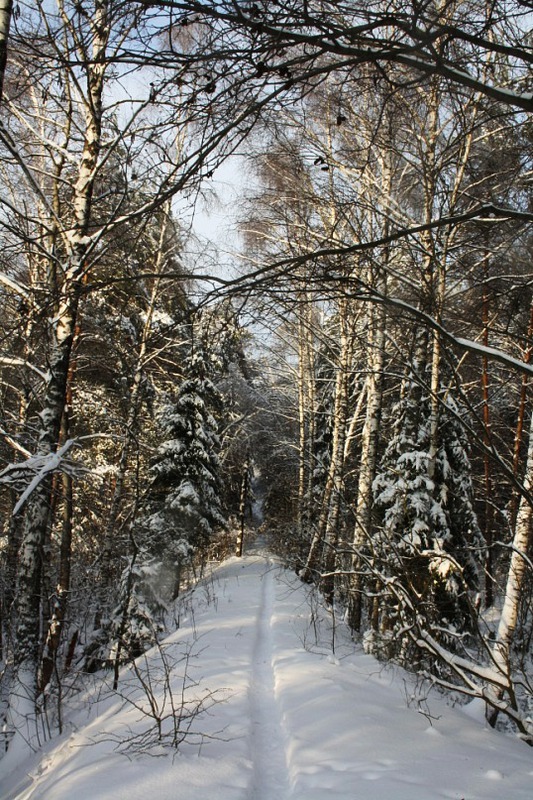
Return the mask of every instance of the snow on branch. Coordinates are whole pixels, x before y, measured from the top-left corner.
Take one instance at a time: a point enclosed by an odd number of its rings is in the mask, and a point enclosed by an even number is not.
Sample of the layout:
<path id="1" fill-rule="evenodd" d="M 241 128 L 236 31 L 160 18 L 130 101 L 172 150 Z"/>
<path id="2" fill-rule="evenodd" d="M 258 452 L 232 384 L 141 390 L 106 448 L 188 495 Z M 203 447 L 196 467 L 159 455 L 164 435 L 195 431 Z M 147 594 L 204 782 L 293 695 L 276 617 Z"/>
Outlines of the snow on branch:
<path id="1" fill-rule="evenodd" d="M 430 315 L 407 302 L 400 299 L 384 295 L 365 285 L 358 279 L 357 284 L 361 286 L 365 294 L 361 295 L 353 295 L 371 302 L 390 306 L 401 310 L 421 321 L 429 328 L 438 332 L 448 342 L 460 350 L 483 356 L 490 360 L 495 361 L 529 376 L 533 376 L 533 365 L 525 361 L 514 357 L 502 350 L 482 344 L 476 341 L 456 336 Z"/>
<path id="2" fill-rule="evenodd" d="M 48 375 L 37 367 L 26 360 L 21 358 L 0 356 L 0 364 L 3 364 L 7 366 L 21 366 L 26 367 L 37 374 L 43 381 L 48 381 Z"/>
<path id="3" fill-rule="evenodd" d="M 54 453 L 33 456 L 20 463 L 8 465 L 0 474 L 0 483 L 7 484 L 16 483 L 30 474 L 34 475 L 22 493 L 13 510 L 13 516 L 17 515 L 37 486 L 51 473 L 59 471 L 74 475 L 80 475 L 86 471 L 82 465 L 64 457 L 76 443 L 76 439 L 69 439 Z"/>
<path id="4" fill-rule="evenodd" d="M 0 271 L 0 283 L 26 299 L 30 299 L 30 293 L 28 289 L 19 282 L 10 277 L 4 273 Z"/>
<path id="5" fill-rule="evenodd" d="M 482 665 L 451 652 L 440 644 L 426 631 L 420 626 L 417 632 L 417 644 L 421 647 L 431 652 L 436 655 L 456 673 L 460 676 L 467 686 L 472 684 L 467 675 L 473 676 L 484 683 L 488 683 L 506 689 L 510 686 L 508 676 L 491 667 Z"/>
<path id="6" fill-rule="evenodd" d="M 29 451 L 18 442 L 2 427 L 0 427 L 0 436 L 3 436 L 6 443 L 11 446 L 14 450 L 19 452 L 27 458 L 31 457 L 31 452 Z"/>

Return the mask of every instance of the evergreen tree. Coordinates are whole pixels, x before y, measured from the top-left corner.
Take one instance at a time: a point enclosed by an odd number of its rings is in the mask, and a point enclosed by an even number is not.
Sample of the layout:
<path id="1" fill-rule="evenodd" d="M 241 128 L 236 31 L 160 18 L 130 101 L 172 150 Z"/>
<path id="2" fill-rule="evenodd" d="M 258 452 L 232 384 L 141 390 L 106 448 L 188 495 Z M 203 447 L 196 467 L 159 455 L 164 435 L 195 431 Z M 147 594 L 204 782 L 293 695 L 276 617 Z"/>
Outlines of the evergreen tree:
<path id="1" fill-rule="evenodd" d="M 455 404 L 449 397 L 443 398 L 439 418 L 439 443 L 432 477 L 430 471 L 430 397 L 415 365 L 403 388 L 401 398 L 391 412 L 395 422 L 393 435 L 385 453 L 381 469 L 374 483 L 375 509 L 381 517 L 381 524 L 371 544 L 374 563 L 383 587 L 390 581 L 397 581 L 410 601 L 403 606 L 397 594 L 385 591 L 380 606 L 380 624 L 367 637 L 370 649 L 379 651 L 387 641 L 387 653 L 405 658 L 409 641 L 404 637 L 405 625 L 413 624 L 412 609 L 416 611 L 417 619 L 439 639 L 452 648 L 471 623 L 469 593 L 478 589 L 477 563 L 482 553 L 482 538 L 472 504 L 472 487 L 465 435 Z"/>
<path id="2" fill-rule="evenodd" d="M 158 634 L 164 630 L 163 623 L 166 605 L 160 595 L 161 581 L 160 562 L 141 551 L 130 559 L 120 578 L 118 603 L 111 617 L 107 640 L 112 643 L 108 660 L 114 661 L 116 670 L 120 664 L 137 657 L 156 642 Z"/>
<path id="3" fill-rule="evenodd" d="M 179 389 L 175 402 L 165 402 L 159 410 L 159 425 L 165 439 L 158 449 L 151 466 L 152 480 L 148 513 L 141 524 L 144 530 L 143 540 L 146 551 L 160 561 L 162 573 L 172 596 L 178 593 L 180 568 L 198 552 L 206 549 L 214 530 L 225 526 L 221 500 L 222 486 L 219 467 L 217 425 L 214 415 L 220 408 L 221 397 L 209 375 L 210 368 L 208 356 L 201 347 L 193 350 L 186 364 L 186 378 Z"/>

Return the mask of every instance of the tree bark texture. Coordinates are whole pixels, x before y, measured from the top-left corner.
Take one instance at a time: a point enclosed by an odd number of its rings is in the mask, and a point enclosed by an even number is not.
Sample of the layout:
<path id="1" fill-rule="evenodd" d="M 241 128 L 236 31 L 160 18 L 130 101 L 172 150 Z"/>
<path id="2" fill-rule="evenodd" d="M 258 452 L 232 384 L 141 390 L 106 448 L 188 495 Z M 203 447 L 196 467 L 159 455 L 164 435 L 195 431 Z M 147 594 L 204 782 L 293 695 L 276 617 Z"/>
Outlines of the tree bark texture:
<path id="1" fill-rule="evenodd" d="M 532 534 L 533 508 L 527 496 L 522 496 L 519 505 L 512 544 L 512 550 L 506 584 L 503 604 L 495 642 L 492 649 L 492 658 L 504 681 L 508 682 L 508 691 L 510 695 L 510 702 L 514 705 L 514 700 L 511 675 L 512 671 L 511 652 L 519 615 L 521 600 L 524 595 L 525 582 L 528 576 L 528 553 L 530 553 Z M 498 708 L 504 696 L 504 690 L 499 687 L 491 689 L 487 709 L 487 719 L 491 725 L 495 725 L 498 714 Z M 528 452 L 524 482 L 524 489 L 530 494 L 533 488 L 533 415 L 530 426 Z"/>
<path id="2" fill-rule="evenodd" d="M 96 177 L 101 138 L 102 93 L 105 70 L 105 50 L 108 32 L 107 19 L 107 0 L 96 0 L 90 26 L 90 60 L 85 62 L 87 94 L 84 99 L 85 111 L 84 143 L 73 188 L 72 207 L 74 214 L 71 226 L 64 231 L 63 238 L 66 254 L 61 275 L 54 267 L 51 271 L 55 284 L 51 288 L 56 300 L 54 317 L 49 323 L 48 364 L 48 377 L 41 411 L 37 455 L 47 457 L 55 453 L 59 445 L 61 425 L 65 408 L 73 342 L 75 335 L 82 284 L 87 267 L 87 252 L 90 241 L 88 234 L 91 216 L 93 190 Z M 31 494 L 24 509 L 23 538 L 20 550 L 19 565 L 15 662 L 29 684 L 29 675 L 33 674 L 33 686 L 27 685 L 28 696 L 35 695 L 37 688 L 37 668 L 41 639 L 40 621 L 41 587 L 44 554 L 51 504 L 52 474 L 48 473 Z"/>
<path id="3" fill-rule="evenodd" d="M 9 34 L 10 25 L 13 6 L 13 0 L 0 0 L 0 103 L 2 102 L 3 96 L 4 81 L 7 62 L 7 54 Z"/>

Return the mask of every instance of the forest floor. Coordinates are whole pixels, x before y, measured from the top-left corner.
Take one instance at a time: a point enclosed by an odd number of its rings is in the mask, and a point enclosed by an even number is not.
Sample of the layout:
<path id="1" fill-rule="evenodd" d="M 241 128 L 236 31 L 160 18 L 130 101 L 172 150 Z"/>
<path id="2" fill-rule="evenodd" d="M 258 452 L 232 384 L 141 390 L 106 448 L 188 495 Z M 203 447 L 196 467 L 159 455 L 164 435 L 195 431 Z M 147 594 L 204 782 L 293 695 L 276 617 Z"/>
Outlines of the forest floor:
<path id="1" fill-rule="evenodd" d="M 487 728 L 477 705 L 453 707 L 435 692 L 426 698 L 423 686 L 399 669 L 386 668 L 353 644 L 343 624 L 335 624 L 310 590 L 263 552 L 222 563 L 180 609 L 179 628 L 138 662 L 137 674 L 129 667 L 122 671 L 118 695 L 99 676 L 91 688 L 67 700 L 63 733 L 13 769 L 8 755 L 0 764 L 0 797 L 4 800 L 210 800 L 437 800 L 532 800 L 533 751 L 514 737 Z M 209 709 L 179 723 L 186 736 L 176 751 L 170 745 L 174 722 L 170 699 L 178 709 L 183 691 L 190 704 L 202 698 Z M 155 717 L 162 718 L 160 744 Z M 146 714 L 152 700 L 153 715 Z"/>

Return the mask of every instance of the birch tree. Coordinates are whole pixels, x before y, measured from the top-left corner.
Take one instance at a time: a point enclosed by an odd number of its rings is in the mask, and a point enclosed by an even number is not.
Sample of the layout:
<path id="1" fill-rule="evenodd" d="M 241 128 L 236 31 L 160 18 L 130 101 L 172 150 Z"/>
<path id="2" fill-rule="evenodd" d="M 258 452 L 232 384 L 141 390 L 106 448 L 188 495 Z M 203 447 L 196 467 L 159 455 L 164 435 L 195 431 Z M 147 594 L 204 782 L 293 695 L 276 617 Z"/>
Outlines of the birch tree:
<path id="1" fill-rule="evenodd" d="M 48 355 L 49 375 L 44 396 L 37 450 L 37 455 L 44 457 L 55 452 L 58 443 L 66 395 L 69 365 L 90 241 L 89 235 L 94 185 L 101 145 L 102 123 L 103 83 L 105 73 L 105 53 L 110 33 L 106 23 L 107 8 L 105 3 L 97 3 L 89 30 L 88 53 L 78 50 L 78 56 L 90 58 L 86 70 L 87 91 L 83 103 L 83 134 L 77 173 L 72 184 L 72 216 L 71 227 L 65 231 L 61 242 L 64 248 L 64 257 L 60 266 L 52 261 L 50 268 L 53 274 L 55 301 L 53 322 L 49 330 L 50 339 Z M 19 576 L 17 614 L 17 660 L 19 667 L 19 681 L 31 699 L 35 694 L 35 666 L 38 661 L 41 577 L 43 565 L 42 558 L 49 517 L 51 477 L 40 482 L 29 498 L 25 508 L 22 543 L 19 556 Z M 3 137 L 4 148 L 13 151 L 14 145 L 9 134 Z M 48 206 L 50 224 L 55 227 L 56 213 Z M 35 182 L 30 172 L 30 184 Z"/>
<path id="2" fill-rule="evenodd" d="M 0 7 L 0 103 L 2 99 L 5 72 L 6 68 L 9 31 L 13 6 L 12 0 L 2 0 Z"/>
<path id="3" fill-rule="evenodd" d="M 514 667 L 512 653 L 513 641 L 518 622 L 519 612 L 525 588 L 529 563 L 528 554 L 531 542 L 533 509 L 530 500 L 524 492 L 519 504 L 511 547 L 511 555 L 501 614 L 492 651 L 492 658 L 500 676 L 500 684 L 490 686 L 488 696 L 487 719 L 494 727 L 499 711 L 505 711 L 508 703 L 514 712 L 520 713 L 515 685 L 513 678 Z M 528 456 L 525 470 L 524 487 L 525 492 L 530 493 L 532 486 L 533 462 L 533 443 L 532 428 L 529 435 Z M 531 737 L 531 732 L 524 726 L 524 731 Z"/>

